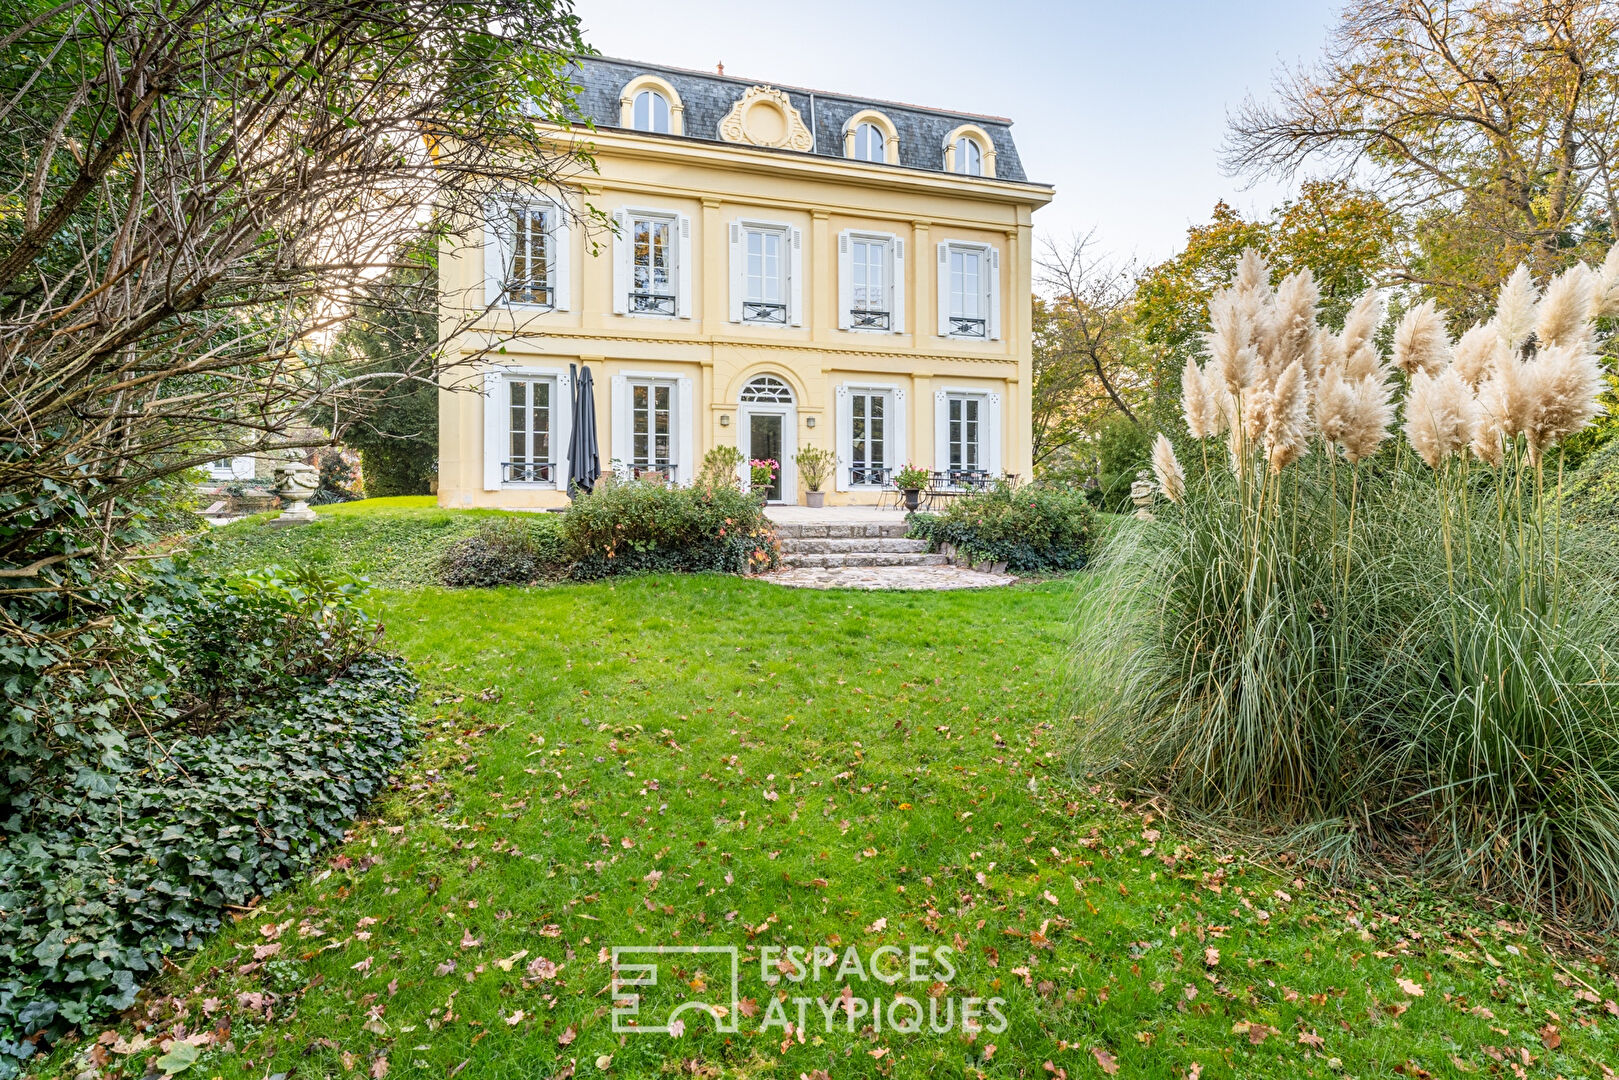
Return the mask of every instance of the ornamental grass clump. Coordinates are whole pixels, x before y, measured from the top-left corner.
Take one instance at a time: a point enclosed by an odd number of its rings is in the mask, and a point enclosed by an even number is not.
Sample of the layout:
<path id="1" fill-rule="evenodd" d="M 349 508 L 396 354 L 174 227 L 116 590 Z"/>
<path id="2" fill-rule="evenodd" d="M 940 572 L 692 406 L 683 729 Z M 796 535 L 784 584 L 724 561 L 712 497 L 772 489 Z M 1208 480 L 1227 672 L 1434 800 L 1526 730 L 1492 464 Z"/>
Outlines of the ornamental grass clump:
<path id="1" fill-rule="evenodd" d="M 1619 257 L 1597 271 L 1577 265 L 1539 289 L 1523 267 L 1503 285 L 1494 318 L 1451 341 L 1444 314 L 1428 302 L 1404 312 L 1385 356 L 1374 339 L 1384 309 L 1373 291 L 1355 303 L 1338 333 L 1319 325 L 1308 270 L 1271 285 L 1263 262 L 1247 251 L 1230 286 L 1211 300 L 1205 363 L 1184 370 L 1186 441 L 1157 440 L 1151 460 L 1163 501 L 1150 522 L 1114 532 L 1098 563 L 1105 586 L 1086 595 L 1075 667 L 1088 724 L 1080 745 L 1089 765 L 1208 813 L 1275 827 L 1345 871 L 1369 856 L 1544 907 L 1560 916 L 1619 925 L 1619 621 L 1611 554 L 1563 532 L 1559 445 L 1598 415 L 1603 376 L 1594 321 L 1619 309 Z"/>

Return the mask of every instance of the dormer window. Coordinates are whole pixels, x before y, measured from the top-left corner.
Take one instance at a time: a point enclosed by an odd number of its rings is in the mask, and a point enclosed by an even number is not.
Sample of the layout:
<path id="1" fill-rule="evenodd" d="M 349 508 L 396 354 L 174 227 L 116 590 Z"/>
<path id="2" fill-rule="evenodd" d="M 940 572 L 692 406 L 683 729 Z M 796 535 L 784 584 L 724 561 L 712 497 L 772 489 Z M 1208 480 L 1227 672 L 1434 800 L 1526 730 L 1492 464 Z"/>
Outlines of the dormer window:
<path id="1" fill-rule="evenodd" d="M 680 97 L 671 84 L 659 76 L 649 74 L 636 77 L 623 87 L 619 99 L 620 107 L 619 126 L 634 131 L 678 136 L 683 134 L 683 105 Z"/>
<path id="2" fill-rule="evenodd" d="M 883 113 L 868 109 L 856 113 L 847 120 L 843 127 L 845 157 L 853 160 L 876 163 L 899 164 L 897 131 L 891 121 Z"/>
<path id="3" fill-rule="evenodd" d="M 884 160 L 884 140 L 882 134 L 873 123 L 861 123 L 855 129 L 852 157 L 857 160 L 872 162 L 880 162 Z"/>
<path id="4" fill-rule="evenodd" d="M 670 133 L 670 108 L 668 100 L 659 92 L 652 90 L 643 90 L 635 96 L 633 109 L 632 126 L 635 130 L 649 132 L 666 134 Z"/>
<path id="5" fill-rule="evenodd" d="M 955 171 L 966 175 L 979 176 L 983 175 L 983 150 L 976 141 L 964 135 L 956 142 Z"/>
<path id="6" fill-rule="evenodd" d="M 966 176 L 981 177 L 992 177 L 996 175 L 995 164 L 996 154 L 993 143 L 986 132 L 976 125 L 968 124 L 957 128 L 949 134 L 944 143 L 944 167 L 946 171 Z"/>

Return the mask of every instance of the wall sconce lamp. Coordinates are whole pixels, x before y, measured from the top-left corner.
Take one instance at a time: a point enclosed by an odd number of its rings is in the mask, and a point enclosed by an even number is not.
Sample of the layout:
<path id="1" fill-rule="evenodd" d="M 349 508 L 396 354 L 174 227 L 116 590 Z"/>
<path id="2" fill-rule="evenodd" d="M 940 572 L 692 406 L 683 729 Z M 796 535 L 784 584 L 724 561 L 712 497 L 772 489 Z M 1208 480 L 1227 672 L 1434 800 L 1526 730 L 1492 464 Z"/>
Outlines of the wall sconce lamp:
<path id="1" fill-rule="evenodd" d="M 816 416 L 807 416 L 805 419 L 805 426 L 812 429 L 816 426 L 817 420 Z"/>
<path id="2" fill-rule="evenodd" d="M 729 426 L 731 418 L 729 414 L 721 414 L 719 419 L 720 426 L 724 427 Z"/>

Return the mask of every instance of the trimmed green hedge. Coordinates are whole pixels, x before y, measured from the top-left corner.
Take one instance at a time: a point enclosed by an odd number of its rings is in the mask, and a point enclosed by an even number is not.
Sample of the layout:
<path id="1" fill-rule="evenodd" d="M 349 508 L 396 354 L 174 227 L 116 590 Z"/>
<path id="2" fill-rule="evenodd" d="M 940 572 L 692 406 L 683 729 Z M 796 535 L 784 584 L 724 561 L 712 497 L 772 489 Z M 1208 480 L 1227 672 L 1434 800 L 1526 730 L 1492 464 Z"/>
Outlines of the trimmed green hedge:
<path id="1" fill-rule="evenodd" d="M 928 541 L 936 551 L 942 544 L 951 544 L 972 561 L 1005 562 L 1012 572 L 1066 571 L 1081 568 L 1086 564 L 1095 539 L 1095 516 L 1084 493 L 1078 489 L 1034 484 L 1016 488 L 1003 483 L 984 493 L 957 498 L 940 514 L 912 514 L 909 520 L 908 536 Z"/>
<path id="2" fill-rule="evenodd" d="M 13 1076 L 41 1038 L 48 1044 L 79 1025 L 131 1006 L 140 984 L 170 951 L 193 948 L 222 922 L 226 905 L 244 905 L 281 887 L 314 863 L 325 846 L 337 840 L 402 760 L 413 737 L 407 707 L 417 688 L 403 661 L 373 656 L 357 661 L 335 679 L 313 678 L 220 731 L 162 739 L 130 739 L 121 772 L 80 769 L 73 783 L 40 799 L 24 829 L 6 834 L 0 847 L 0 1077 Z"/>
<path id="3" fill-rule="evenodd" d="M 440 583 L 452 588 L 481 587 L 534 583 L 542 579 L 558 577 L 565 573 L 569 562 L 566 543 L 562 535 L 560 515 L 535 514 L 481 520 L 477 534 L 456 540 L 445 550 L 437 563 Z"/>

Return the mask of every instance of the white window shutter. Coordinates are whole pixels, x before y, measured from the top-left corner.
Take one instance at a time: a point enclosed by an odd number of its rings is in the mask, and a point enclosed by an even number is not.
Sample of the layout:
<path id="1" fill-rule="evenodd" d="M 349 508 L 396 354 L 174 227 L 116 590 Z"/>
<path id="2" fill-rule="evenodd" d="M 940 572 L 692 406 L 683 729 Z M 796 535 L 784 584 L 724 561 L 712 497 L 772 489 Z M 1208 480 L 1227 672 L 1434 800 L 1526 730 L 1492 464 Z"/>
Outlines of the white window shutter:
<path id="1" fill-rule="evenodd" d="M 743 245 L 743 226 L 738 222 L 733 221 L 729 225 L 729 263 L 730 273 L 729 322 L 738 323 L 742 321 L 745 280 L 745 249 Z"/>
<path id="2" fill-rule="evenodd" d="M 849 388 L 846 384 L 839 384 L 835 390 L 834 399 L 835 417 L 835 490 L 840 492 L 851 490 L 852 424 Z"/>
<path id="3" fill-rule="evenodd" d="M 553 384 L 552 399 L 552 432 L 550 460 L 553 466 L 553 481 L 558 490 L 567 490 L 566 472 L 568 463 L 568 449 L 571 438 L 572 410 L 572 387 L 568 373 L 557 374 Z"/>
<path id="4" fill-rule="evenodd" d="M 943 391 L 935 391 L 935 400 L 934 471 L 946 471 L 949 466 L 948 426 L 948 395 Z"/>
<path id="5" fill-rule="evenodd" d="M 906 286 L 905 263 L 905 240 L 895 236 L 892 240 L 892 270 L 891 297 L 892 331 L 897 334 L 905 332 L 905 302 Z"/>
<path id="6" fill-rule="evenodd" d="M 987 417 L 984 460 L 985 466 L 993 478 L 998 478 L 1002 471 L 1002 395 L 991 393 L 986 399 Z"/>
<path id="7" fill-rule="evenodd" d="M 693 381 L 689 376 L 676 379 L 675 442 L 677 456 L 676 483 L 688 484 L 694 481 L 696 474 Z"/>
<path id="8" fill-rule="evenodd" d="M 888 420 L 886 428 L 886 451 L 885 464 L 892 470 L 911 460 L 907 438 L 907 418 L 906 391 L 902 388 L 897 387 L 890 393 L 887 410 Z"/>
<path id="9" fill-rule="evenodd" d="M 790 231 L 789 287 L 790 325 L 797 326 L 804 326 L 803 297 L 803 271 L 802 230 L 794 226 Z"/>
<path id="10" fill-rule="evenodd" d="M 610 407 L 611 427 L 609 443 L 610 447 L 610 468 L 622 475 L 626 474 L 630 453 L 630 402 L 627 376 L 615 375 L 610 378 Z"/>
<path id="11" fill-rule="evenodd" d="M 614 211 L 613 218 L 616 234 L 613 244 L 613 311 L 617 314 L 626 314 L 628 310 L 628 296 L 630 285 L 630 268 L 633 243 L 628 215 L 622 211 Z"/>
<path id="12" fill-rule="evenodd" d="M 988 254 L 989 265 L 988 284 L 989 291 L 988 320 L 988 336 L 990 340 L 1001 340 L 1001 295 L 999 249 L 991 247 Z"/>
<path id="13" fill-rule="evenodd" d="M 850 310 L 852 306 L 852 288 L 851 243 L 849 231 L 845 230 L 839 233 L 838 266 L 838 325 L 840 329 L 846 330 L 850 329 Z"/>
<path id="14" fill-rule="evenodd" d="M 950 332 L 950 292 L 951 288 L 950 275 L 949 244 L 941 241 L 937 246 L 938 261 L 937 266 L 937 335 L 946 338 Z"/>
<path id="15" fill-rule="evenodd" d="M 502 450 L 506 433 L 506 414 L 499 397 L 504 388 L 501 373 L 489 370 L 484 376 L 484 417 L 483 486 L 486 491 L 495 491 L 501 488 L 503 455 Z"/>
<path id="16" fill-rule="evenodd" d="M 500 219 L 505 206 L 492 200 L 485 206 L 484 242 L 485 305 L 489 308 L 500 303 L 504 293 L 508 243 L 501 235 Z"/>
<path id="17" fill-rule="evenodd" d="M 678 216 L 678 263 L 677 267 L 678 293 L 677 308 L 679 317 L 688 319 L 692 317 L 692 266 L 691 220 L 689 216 L 683 214 Z"/>
<path id="18" fill-rule="evenodd" d="M 546 210 L 551 233 L 551 244 L 549 274 L 552 287 L 553 310 L 568 311 L 571 303 L 570 276 L 572 250 L 571 246 L 570 213 L 565 203 L 557 202 Z"/>

